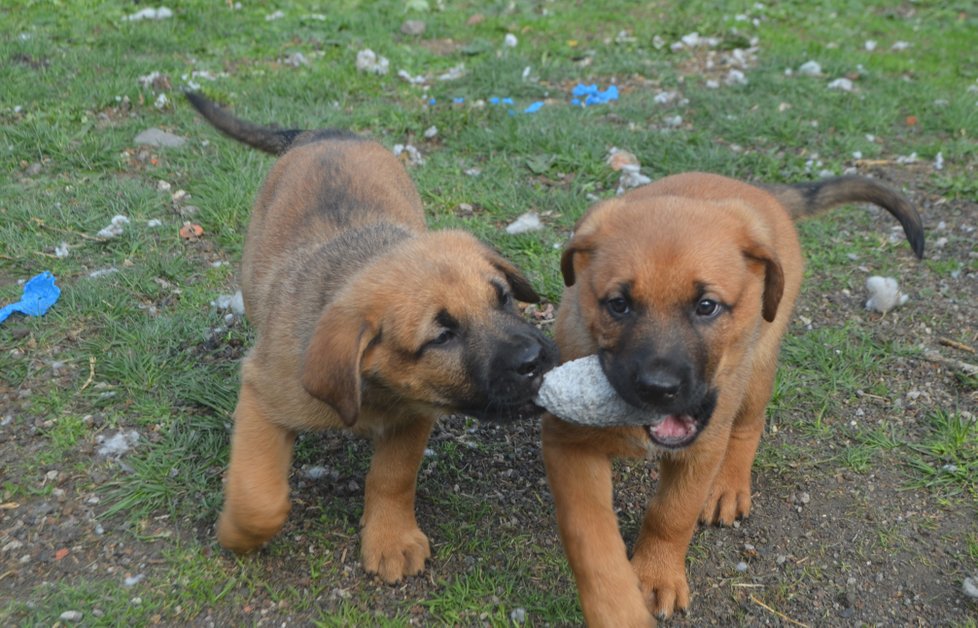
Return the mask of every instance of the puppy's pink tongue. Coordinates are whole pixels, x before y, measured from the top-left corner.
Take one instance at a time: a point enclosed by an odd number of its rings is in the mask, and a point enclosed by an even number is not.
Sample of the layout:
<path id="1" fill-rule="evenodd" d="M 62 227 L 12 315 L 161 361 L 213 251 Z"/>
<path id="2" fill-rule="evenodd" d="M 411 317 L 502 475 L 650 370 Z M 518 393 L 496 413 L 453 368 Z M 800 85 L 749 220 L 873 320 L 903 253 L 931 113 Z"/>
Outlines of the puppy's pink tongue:
<path id="1" fill-rule="evenodd" d="M 680 441 L 685 439 L 695 431 L 695 421 L 690 417 L 686 415 L 668 415 L 657 425 L 651 429 L 655 437 L 663 441 Z"/>

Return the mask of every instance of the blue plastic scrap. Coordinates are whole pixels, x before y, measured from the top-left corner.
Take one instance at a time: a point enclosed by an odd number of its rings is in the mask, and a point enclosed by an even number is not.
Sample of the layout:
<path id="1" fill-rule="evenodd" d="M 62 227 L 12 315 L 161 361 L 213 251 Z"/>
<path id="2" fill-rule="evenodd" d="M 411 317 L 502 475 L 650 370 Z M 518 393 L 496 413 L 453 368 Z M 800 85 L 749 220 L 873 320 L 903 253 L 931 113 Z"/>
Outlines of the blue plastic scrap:
<path id="1" fill-rule="evenodd" d="M 31 316 L 43 316 L 53 304 L 59 299 L 61 292 L 55 283 L 55 277 L 47 270 L 29 279 L 24 286 L 23 295 L 20 301 L 0 308 L 0 323 L 4 322 L 13 312 L 19 312 Z"/>
<path id="2" fill-rule="evenodd" d="M 572 105 L 588 106 L 602 104 L 618 100 L 619 95 L 618 90 L 616 85 L 610 85 L 607 89 L 603 91 L 598 88 L 596 84 L 587 85 L 579 84 L 573 88 L 572 93 L 574 97 L 571 101 Z M 580 97 L 584 97 L 583 102 Z"/>
<path id="3" fill-rule="evenodd" d="M 530 105 L 525 109 L 524 109 L 523 113 L 530 114 L 534 113 L 539 110 L 546 104 L 542 101 L 536 101 Z"/>

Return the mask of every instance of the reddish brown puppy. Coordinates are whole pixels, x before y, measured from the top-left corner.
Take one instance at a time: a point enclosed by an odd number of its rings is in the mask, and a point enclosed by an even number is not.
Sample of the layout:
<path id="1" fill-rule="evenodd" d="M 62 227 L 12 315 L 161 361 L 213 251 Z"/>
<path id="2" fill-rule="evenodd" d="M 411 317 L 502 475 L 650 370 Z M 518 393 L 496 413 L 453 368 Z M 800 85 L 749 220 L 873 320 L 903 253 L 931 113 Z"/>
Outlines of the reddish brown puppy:
<path id="1" fill-rule="evenodd" d="M 642 425 L 602 428 L 575 425 L 548 414 L 543 423 L 543 452 L 564 548 L 575 576 L 586 621 L 593 626 L 637 626 L 654 624 L 653 613 L 665 617 L 688 606 L 690 596 L 683 561 L 697 521 L 726 525 L 749 514 L 751 506 L 751 467 L 763 428 L 766 405 L 771 396 L 780 344 L 800 289 L 804 263 L 793 219 L 842 203 L 869 202 L 882 206 L 900 220 L 918 258 L 922 255 L 924 238 L 919 215 L 903 197 L 869 178 L 845 177 L 794 186 L 759 187 L 711 174 L 689 173 L 669 177 L 592 207 L 581 220 L 561 259 L 566 288 L 557 317 L 555 334 L 563 361 L 596 354 L 613 389 L 628 403 L 648 411 Z M 645 456 L 653 450 L 662 450 L 659 487 L 647 510 L 630 561 L 612 506 L 611 459 L 616 456 Z"/>
<path id="2" fill-rule="evenodd" d="M 240 121 L 198 94 L 187 95 L 191 102 L 217 129 L 251 146 L 279 155 L 255 202 L 243 253 L 241 280 L 247 317 L 258 333 L 255 344 L 243 362 L 223 508 L 216 531 L 221 545 L 236 552 L 254 551 L 281 530 L 290 508 L 288 475 L 297 431 L 344 428 L 372 438 L 375 448 L 366 480 L 361 536 L 362 560 L 366 569 L 389 583 L 420 572 L 430 555 L 429 541 L 416 522 L 414 508 L 416 477 L 433 422 L 440 414 L 458 412 L 489 420 L 521 419 L 538 413 L 532 401 L 545 371 L 553 366 L 557 355 L 552 343 L 521 317 L 514 301 L 538 301 L 538 295 L 514 266 L 467 233 L 456 231 L 427 232 L 418 193 L 400 162 L 381 145 L 342 131 L 281 131 Z"/>

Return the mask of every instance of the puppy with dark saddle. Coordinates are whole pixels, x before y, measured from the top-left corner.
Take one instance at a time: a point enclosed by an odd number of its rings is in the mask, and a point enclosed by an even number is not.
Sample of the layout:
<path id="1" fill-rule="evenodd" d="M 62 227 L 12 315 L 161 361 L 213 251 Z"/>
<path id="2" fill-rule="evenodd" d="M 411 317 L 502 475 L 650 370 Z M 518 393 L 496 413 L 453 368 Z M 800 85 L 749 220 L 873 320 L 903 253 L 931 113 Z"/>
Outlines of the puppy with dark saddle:
<path id="1" fill-rule="evenodd" d="M 361 534 L 362 559 L 365 569 L 390 583 L 420 572 L 430 556 L 429 541 L 416 522 L 414 505 L 417 472 L 435 419 L 445 413 L 462 413 L 486 420 L 519 420 L 539 413 L 533 401 L 544 373 L 556 363 L 555 346 L 521 316 L 515 301 L 537 302 L 539 298 L 525 277 L 508 261 L 464 231 L 427 232 L 419 195 L 399 160 L 381 145 L 341 130 L 278 130 L 242 121 L 195 92 L 186 97 L 211 124 L 234 139 L 278 156 L 255 202 L 245 242 L 240 276 L 247 318 L 257 331 L 256 343 L 243 361 L 223 506 L 216 532 L 222 546 L 239 553 L 257 549 L 281 530 L 290 509 L 289 480 L 294 440 L 298 431 L 344 428 L 373 439 L 374 451 L 366 481 Z"/>

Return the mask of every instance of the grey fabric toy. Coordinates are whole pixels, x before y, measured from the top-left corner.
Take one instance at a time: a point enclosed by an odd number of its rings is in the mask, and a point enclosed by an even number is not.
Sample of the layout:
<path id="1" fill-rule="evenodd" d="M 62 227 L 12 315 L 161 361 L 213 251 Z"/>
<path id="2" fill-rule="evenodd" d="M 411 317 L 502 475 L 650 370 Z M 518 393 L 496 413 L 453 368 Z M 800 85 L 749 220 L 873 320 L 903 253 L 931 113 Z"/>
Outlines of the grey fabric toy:
<path id="1" fill-rule="evenodd" d="M 584 425 L 603 426 L 640 425 L 654 423 L 657 418 L 646 411 L 627 404 L 616 392 L 606 378 L 596 354 L 564 363 L 547 373 L 535 401 L 556 416 L 567 421 Z"/>

